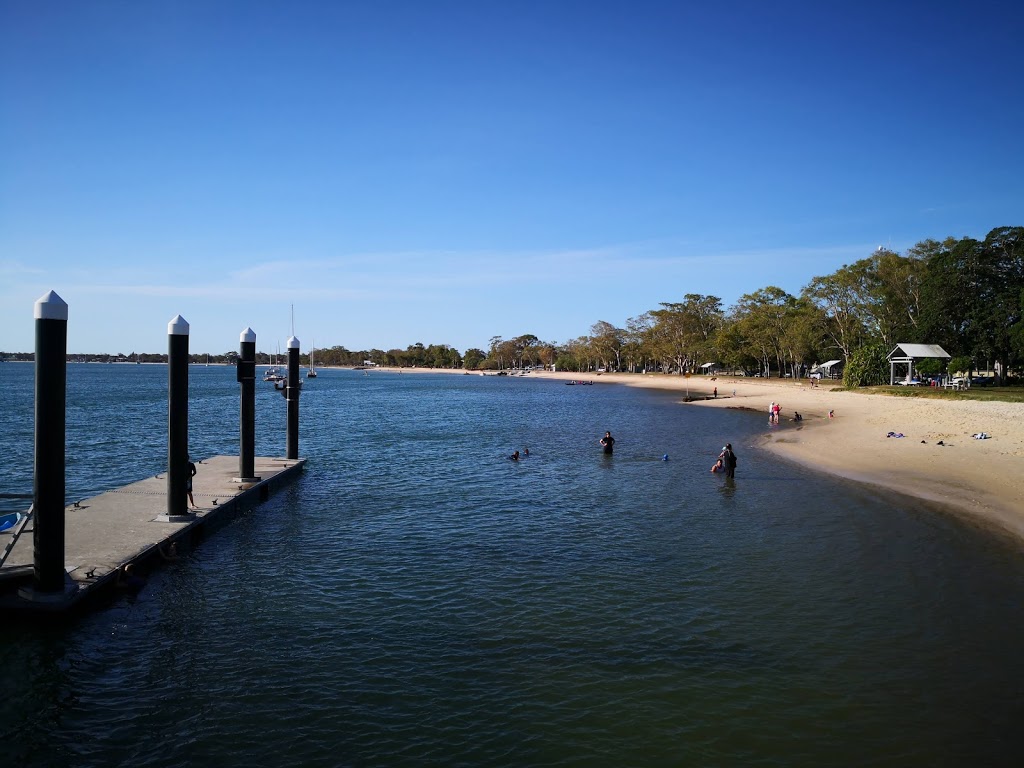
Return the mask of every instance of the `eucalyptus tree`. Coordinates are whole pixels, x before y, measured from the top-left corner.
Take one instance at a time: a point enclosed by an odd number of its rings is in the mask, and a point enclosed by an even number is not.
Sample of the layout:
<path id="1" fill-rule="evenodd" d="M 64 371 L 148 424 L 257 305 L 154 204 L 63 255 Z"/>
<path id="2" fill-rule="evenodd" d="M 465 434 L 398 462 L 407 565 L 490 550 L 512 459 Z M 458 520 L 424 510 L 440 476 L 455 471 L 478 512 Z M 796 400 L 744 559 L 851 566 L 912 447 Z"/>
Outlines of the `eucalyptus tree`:
<path id="1" fill-rule="evenodd" d="M 680 373 L 700 364 L 700 358 L 714 354 L 713 338 L 725 321 L 719 297 L 696 294 L 686 294 L 682 303 L 660 303 L 661 309 L 648 313 L 655 319 L 656 328 L 654 336 L 662 354 L 667 356 L 676 366 Z"/>
<path id="2" fill-rule="evenodd" d="M 557 358 L 557 349 L 556 345 L 550 342 L 539 342 L 536 348 L 536 358 L 539 363 L 547 368 L 554 364 Z"/>
<path id="3" fill-rule="evenodd" d="M 606 321 L 599 321 L 591 326 L 590 333 L 591 348 L 595 356 L 609 368 L 614 367 L 617 371 L 621 366 L 621 361 L 623 346 L 625 342 L 625 332 Z"/>
<path id="4" fill-rule="evenodd" d="M 636 372 L 637 368 L 641 366 L 646 370 L 648 360 L 654 359 L 651 341 L 651 336 L 655 323 L 654 317 L 648 312 L 627 320 L 624 335 L 623 354 L 628 369 L 632 372 Z"/>
<path id="5" fill-rule="evenodd" d="M 490 339 L 489 346 L 489 350 L 487 359 L 489 368 L 495 368 L 502 370 L 514 359 L 515 349 L 514 344 L 505 340 L 500 336 L 495 336 Z"/>
<path id="6" fill-rule="evenodd" d="M 729 316 L 716 336 L 716 346 L 720 362 L 728 369 L 735 370 L 751 371 L 759 367 L 759 356 L 752 352 L 753 346 L 744 335 L 742 327 L 733 316 Z"/>
<path id="7" fill-rule="evenodd" d="M 522 368 L 534 362 L 536 358 L 536 347 L 539 342 L 538 336 L 530 334 L 525 334 L 515 338 L 512 342 L 514 346 L 513 359 L 514 366 Z"/>
<path id="8" fill-rule="evenodd" d="M 763 371 L 768 374 L 774 361 L 781 377 L 784 372 L 787 344 L 786 340 L 787 326 L 795 316 L 798 302 L 796 298 L 775 285 L 741 296 L 731 313 L 738 330 L 745 340 L 748 352 L 759 360 Z"/>
<path id="9" fill-rule="evenodd" d="M 593 356 L 590 337 L 582 336 L 576 339 L 567 341 L 559 350 L 556 364 L 560 369 L 565 370 L 581 371 L 590 369 Z"/>
<path id="10" fill-rule="evenodd" d="M 826 319 L 821 309 L 804 296 L 792 300 L 786 308 L 783 329 L 780 339 L 780 347 L 783 359 L 788 366 L 792 377 L 796 379 L 801 378 L 805 366 L 812 360 L 818 360 L 825 333 Z"/>
<path id="11" fill-rule="evenodd" d="M 866 338 L 864 297 L 868 293 L 866 286 L 869 280 L 869 264 L 863 260 L 852 265 L 845 265 L 832 274 L 813 278 L 803 290 L 803 295 L 819 307 L 827 318 L 827 331 L 835 348 L 847 362 L 854 349 Z"/>

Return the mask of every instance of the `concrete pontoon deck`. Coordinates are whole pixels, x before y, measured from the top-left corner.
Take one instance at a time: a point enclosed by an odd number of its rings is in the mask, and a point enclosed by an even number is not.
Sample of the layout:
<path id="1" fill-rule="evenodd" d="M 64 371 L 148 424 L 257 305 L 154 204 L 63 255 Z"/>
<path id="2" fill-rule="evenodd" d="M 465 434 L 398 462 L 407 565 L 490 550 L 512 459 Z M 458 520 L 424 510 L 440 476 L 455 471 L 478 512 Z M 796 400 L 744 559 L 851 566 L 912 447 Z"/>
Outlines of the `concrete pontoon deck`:
<path id="1" fill-rule="evenodd" d="M 218 520 L 226 521 L 236 513 L 268 499 L 271 493 L 296 478 L 305 466 L 305 459 L 255 457 L 255 474 L 260 481 L 245 483 L 238 481 L 239 461 L 237 456 L 216 456 L 196 463 L 197 473 L 193 479 L 193 497 L 197 506 L 186 518 L 167 522 L 167 489 L 166 472 L 69 505 L 65 512 L 65 568 L 69 577 L 65 593 L 34 599 L 24 589 L 31 584 L 33 566 L 33 536 L 31 518 L 0 570 L 0 613 L 60 613 L 72 608 L 104 588 L 113 586 L 119 569 L 126 564 L 160 559 L 160 550 L 179 540 L 195 541 L 204 529 Z M 8 544 L 11 531 L 0 533 L 0 548 Z"/>

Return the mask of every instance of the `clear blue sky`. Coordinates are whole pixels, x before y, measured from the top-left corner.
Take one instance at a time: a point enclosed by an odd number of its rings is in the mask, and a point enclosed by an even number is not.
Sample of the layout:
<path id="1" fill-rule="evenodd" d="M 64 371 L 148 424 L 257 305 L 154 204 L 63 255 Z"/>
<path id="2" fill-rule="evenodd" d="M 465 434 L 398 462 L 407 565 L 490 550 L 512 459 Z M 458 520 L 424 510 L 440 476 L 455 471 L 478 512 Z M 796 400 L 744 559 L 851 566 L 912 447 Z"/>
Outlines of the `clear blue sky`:
<path id="1" fill-rule="evenodd" d="M 961 2 L 433 2 L 0 2 L 0 350 L 33 350 L 33 302 L 52 288 L 70 305 L 70 352 L 165 352 L 167 323 L 179 312 L 190 324 L 193 353 L 237 350 L 239 331 L 251 325 L 262 351 L 285 345 L 291 304 L 301 345 L 395 348 L 418 342 L 485 347 L 490 337 L 531 333 L 556 343 L 585 334 L 598 319 L 616 324 L 688 293 L 716 294 L 729 306 L 742 294 L 773 284 L 797 294 L 808 281 L 885 245 L 900 251 L 927 237 L 982 237 L 995 226 L 1024 225 L 1024 14 L 1017 3 Z"/>

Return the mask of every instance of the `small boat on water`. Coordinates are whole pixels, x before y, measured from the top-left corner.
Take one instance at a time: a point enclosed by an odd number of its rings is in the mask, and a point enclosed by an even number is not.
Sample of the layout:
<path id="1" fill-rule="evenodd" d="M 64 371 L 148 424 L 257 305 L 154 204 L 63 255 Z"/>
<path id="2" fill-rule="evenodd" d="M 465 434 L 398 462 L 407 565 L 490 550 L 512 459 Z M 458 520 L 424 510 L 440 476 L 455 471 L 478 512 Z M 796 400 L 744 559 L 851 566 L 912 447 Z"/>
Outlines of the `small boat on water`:
<path id="1" fill-rule="evenodd" d="M 310 357 L 309 368 L 306 375 L 307 378 L 316 378 L 317 374 L 314 367 L 314 356 L 315 346 L 311 343 L 310 353 Z"/>
<path id="2" fill-rule="evenodd" d="M 275 383 L 285 381 L 286 379 L 286 373 L 278 368 L 278 357 L 280 353 L 280 350 L 278 346 L 278 352 L 272 356 L 271 363 L 265 372 L 263 379 L 263 381 Z"/>

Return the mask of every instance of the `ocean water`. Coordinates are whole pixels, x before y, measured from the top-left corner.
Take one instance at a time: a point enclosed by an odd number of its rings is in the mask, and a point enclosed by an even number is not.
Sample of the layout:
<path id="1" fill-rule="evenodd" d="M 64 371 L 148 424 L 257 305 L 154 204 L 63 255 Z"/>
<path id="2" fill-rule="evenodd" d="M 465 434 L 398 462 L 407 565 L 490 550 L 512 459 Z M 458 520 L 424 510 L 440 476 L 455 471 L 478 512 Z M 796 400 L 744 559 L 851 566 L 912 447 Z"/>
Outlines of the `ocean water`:
<path id="1" fill-rule="evenodd" d="M 901 500 L 781 462 L 755 447 L 765 422 L 761 414 L 683 407 L 672 395 L 607 385 L 584 387 L 519 378 L 321 371 L 301 394 L 300 453 L 310 461 L 301 479 L 148 576 L 146 587 L 66 626 L 42 627 L 0 619 L 0 765 L 23 766 L 734 766 L 1019 766 L 1024 760 L 1024 563 L 1019 545 L 917 502 Z M 67 494 L 71 501 L 156 473 L 166 464 L 167 370 L 164 366 L 69 365 Z M 231 367 L 190 370 L 190 448 L 195 457 L 238 453 L 238 387 Z M 3 363 L 1 494 L 31 493 L 33 367 Z M 286 415 L 283 397 L 258 382 L 257 455 L 284 455 Z M 707 471 L 727 440 L 740 456 L 735 483 Z M 615 456 L 603 456 L 597 441 L 607 428 L 617 437 Z M 531 456 L 515 464 L 506 455 L 527 445 Z"/>

